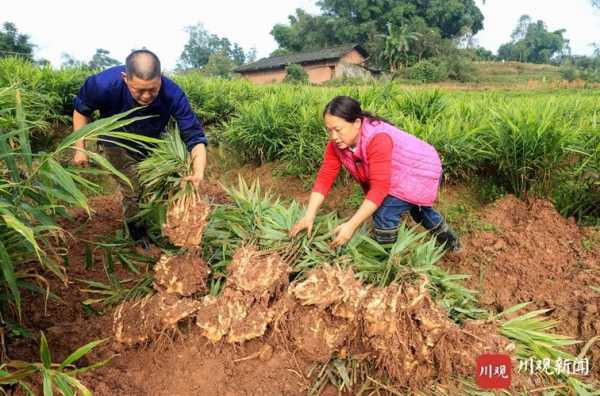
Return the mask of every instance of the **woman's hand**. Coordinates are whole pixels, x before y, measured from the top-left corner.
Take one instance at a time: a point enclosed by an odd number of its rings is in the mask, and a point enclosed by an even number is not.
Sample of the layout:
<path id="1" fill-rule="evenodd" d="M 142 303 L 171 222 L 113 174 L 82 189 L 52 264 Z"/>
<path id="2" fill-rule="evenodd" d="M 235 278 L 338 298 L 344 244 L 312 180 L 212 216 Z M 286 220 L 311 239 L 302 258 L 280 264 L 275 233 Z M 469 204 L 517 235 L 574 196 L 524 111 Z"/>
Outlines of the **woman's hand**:
<path id="1" fill-rule="evenodd" d="M 293 225 L 289 232 L 289 237 L 293 238 L 294 237 L 301 231 L 305 229 L 307 230 L 307 233 L 310 238 L 311 235 L 314 222 L 314 218 L 312 217 L 304 216 L 297 222 Z"/>
<path id="2" fill-rule="evenodd" d="M 357 227 L 351 222 L 346 222 L 336 227 L 333 231 L 334 239 L 330 246 L 335 248 L 343 245 L 349 241 L 352 237 Z"/>

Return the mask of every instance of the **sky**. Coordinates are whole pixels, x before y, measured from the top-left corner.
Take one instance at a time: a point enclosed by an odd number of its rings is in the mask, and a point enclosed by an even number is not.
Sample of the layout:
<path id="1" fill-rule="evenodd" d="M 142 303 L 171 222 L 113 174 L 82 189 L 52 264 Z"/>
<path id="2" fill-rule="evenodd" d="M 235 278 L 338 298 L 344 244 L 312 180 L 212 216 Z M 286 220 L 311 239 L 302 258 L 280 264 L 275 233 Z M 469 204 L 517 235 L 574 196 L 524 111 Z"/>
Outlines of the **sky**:
<path id="1" fill-rule="evenodd" d="M 158 54 L 165 69 L 169 70 L 174 68 L 187 40 L 186 26 L 202 23 L 209 32 L 238 43 L 246 50 L 256 47 L 258 58 L 267 56 L 278 46 L 269 32 L 276 23 L 287 23 L 289 14 L 294 14 L 297 7 L 312 13 L 320 12 L 315 0 L 266 0 L 253 2 L 238 0 L 203 1 L 163 0 L 128 1 L 106 0 L 99 2 L 63 0 L 44 1 L 13 0 L 2 6 L 1 23 L 9 21 L 15 24 L 19 32 L 29 34 L 33 43 L 37 45 L 35 57 L 48 59 L 56 67 L 60 66 L 62 53 L 67 53 L 79 60 L 89 61 L 97 48 L 108 49 L 112 57 L 122 61 L 132 49 L 146 47 Z M 483 30 L 476 35 L 479 45 L 495 52 L 501 44 L 510 41 L 510 35 L 521 15 L 528 14 L 534 20 L 543 19 L 550 30 L 565 29 L 574 54 L 592 54 L 591 42 L 600 41 L 600 11 L 593 10 L 589 0 L 508 0 L 476 0 L 485 17 Z"/>

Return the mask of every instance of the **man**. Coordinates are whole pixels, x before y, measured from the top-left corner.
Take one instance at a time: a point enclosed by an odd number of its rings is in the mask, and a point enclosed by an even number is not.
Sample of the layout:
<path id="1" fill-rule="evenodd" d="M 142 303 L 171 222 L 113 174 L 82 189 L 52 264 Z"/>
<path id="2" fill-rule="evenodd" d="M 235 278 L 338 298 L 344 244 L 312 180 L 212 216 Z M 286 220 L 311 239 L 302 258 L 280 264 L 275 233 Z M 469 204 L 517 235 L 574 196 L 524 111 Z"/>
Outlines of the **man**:
<path id="1" fill-rule="evenodd" d="M 181 136 L 191 154 L 193 163 L 193 174 L 184 179 L 197 187 L 204 177 L 206 162 L 206 146 L 207 142 L 201 122 L 194 114 L 184 93 L 173 81 L 161 75 L 160 61 L 156 55 L 150 51 L 144 49 L 134 51 L 127 57 L 125 65 L 110 68 L 87 79 L 74 99 L 73 130 L 75 131 L 89 123 L 93 112 L 98 110 L 101 117 L 109 117 L 140 106 L 146 106 L 133 113 L 130 117 L 152 115 L 156 116 L 128 124 L 123 130 L 129 132 L 156 138 L 163 132 L 171 116 L 177 121 Z M 112 165 L 130 179 L 133 189 L 118 178 L 123 197 L 124 215 L 130 236 L 137 242 L 146 243 L 146 229 L 131 218 L 137 213 L 140 188 L 135 165 L 148 153 L 141 145 L 115 138 L 101 137 L 100 149 Z M 73 161 L 76 165 L 87 166 L 88 162 L 83 140 L 76 142 Z M 118 142 L 134 149 L 129 150 L 113 142 Z"/>

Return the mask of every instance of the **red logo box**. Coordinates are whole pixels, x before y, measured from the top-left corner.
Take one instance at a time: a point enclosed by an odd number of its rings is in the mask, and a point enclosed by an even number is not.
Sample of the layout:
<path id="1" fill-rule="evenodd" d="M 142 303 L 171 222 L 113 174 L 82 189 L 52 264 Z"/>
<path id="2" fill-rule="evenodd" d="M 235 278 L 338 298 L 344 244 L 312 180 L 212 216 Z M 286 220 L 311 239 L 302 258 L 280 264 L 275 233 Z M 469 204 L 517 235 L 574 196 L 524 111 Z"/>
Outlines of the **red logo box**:
<path id="1" fill-rule="evenodd" d="M 499 354 L 485 354 L 477 357 L 476 362 L 476 384 L 482 389 L 505 389 L 510 388 L 511 384 L 512 363 L 509 355 Z"/>

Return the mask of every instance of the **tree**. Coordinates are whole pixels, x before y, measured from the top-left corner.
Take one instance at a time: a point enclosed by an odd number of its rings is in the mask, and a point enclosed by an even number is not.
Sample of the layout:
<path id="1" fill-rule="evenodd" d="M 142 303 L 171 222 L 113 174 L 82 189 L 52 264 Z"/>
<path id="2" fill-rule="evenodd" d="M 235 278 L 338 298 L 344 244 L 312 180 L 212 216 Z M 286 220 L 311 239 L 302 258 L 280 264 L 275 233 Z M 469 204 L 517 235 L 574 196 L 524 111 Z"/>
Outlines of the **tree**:
<path id="1" fill-rule="evenodd" d="M 34 61 L 34 64 L 44 67 L 49 67 L 51 66 L 51 62 L 49 60 L 44 58 L 41 58 Z"/>
<path id="2" fill-rule="evenodd" d="M 28 35 L 19 33 L 15 25 L 9 22 L 5 22 L 0 30 L 0 58 L 10 56 L 18 56 L 29 60 L 33 60 L 33 52 L 35 45 L 30 42 Z"/>
<path id="3" fill-rule="evenodd" d="M 279 48 L 275 50 L 268 56 L 272 57 L 281 56 L 286 56 L 293 52 L 287 49 Z"/>
<path id="4" fill-rule="evenodd" d="M 113 66 L 119 65 L 120 63 L 119 61 L 109 56 L 110 51 L 100 48 L 98 48 L 92 58 L 88 64 L 89 68 L 97 68 L 104 69 Z"/>
<path id="5" fill-rule="evenodd" d="M 513 33 L 511 42 L 503 44 L 498 51 L 498 58 L 504 60 L 512 60 L 533 63 L 549 63 L 552 58 L 570 53 L 569 40 L 563 37 L 566 31 L 563 29 L 552 32 L 548 31 L 544 22 L 540 20 L 533 22 L 528 16 L 524 15 L 519 20 L 517 27 Z"/>
<path id="6" fill-rule="evenodd" d="M 256 61 L 257 57 L 257 51 L 256 47 L 252 47 L 246 54 L 246 62 L 249 63 Z"/>
<path id="7" fill-rule="evenodd" d="M 473 49 L 474 56 L 476 60 L 485 61 L 490 61 L 494 60 L 494 55 L 491 51 L 479 46 Z"/>
<path id="8" fill-rule="evenodd" d="M 211 76 L 214 76 L 229 79 L 232 77 L 233 70 L 237 64 L 231 59 L 229 55 L 222 51 L 218 51 L 210 55 L 208 62 L 202 67 L 202 71 Z"/>
<path id="9" fill-rule="evenodd" d="M 409 31 L 406 26 L 396 27 L 388 23 L 387 26 L 387 35 L 380 35 L 384 38 L 385 42 L 383 50 L 380 55 L 382 58 L 382 62 L 391 72 L 395 72 L 399 70 L 401 66 L 407 64 L 407 54 L 410 48 L 411 43 L 415 41 L 420 37 L 419 33 Z"/>
<path id="10" fill-rule="evenodd" d="M 291 52 L 295 52 L 326 47 L 352 41 L 355 41 L 353 35 L 348 33 L 348 29 L 344 27 L 342 18 L 318 15 L 314 16 L 301 9 L 296 9 L 296 15 L 292 15 L 288 16 L 289 22 L 289 26 L 281 24 L 275 25 L 271 31 L 280 48 Z"/>
<path id="11" fill-rule="evenodd" d="M 66 68 L 76 68 L 87 67 L 87 63 L 77 59 L 73 56 L 67 53 L 62 53 L 61 56 L 61 67 Z"/>
<path id="12" fill-rule="evenodd" d="M 178 66 L 183 69 L 190 68 L 201 68 L 209 62 L 211 55 L 219 53 L 221 56 L 225 55 L 236 65 L 240 65 L 245 62 L 246 56 L 242 48 L 236 43 L 232 43 L 226 38 L 222 38 L 214 34 L 209 33 L 200 23 L 195 25 L 186 27 L 185 30 L 189 35 L 188 41 L 185 45 Z"/>
<path id="13" fill-rule="evenodd" d="M 516 27 L 513 31 L 511 35 L 512 42 L 513 41 L 517 41 L 522 39 L 526 36 L 528 28 L 532 21 L 530 16 L 525 14 L 520 17 Z"/>
<path id="14" fill-rule="evenodd" d="M 388 23 L 394 26 L 406 26 L 408 31 L 421 33 L 425 32 L 439 42 L 444 39 L 452 39 L 457 38 L 469 32 L 476 33 L 483 28 L 483 15 L 473 0 L 377 0 L 320 0 L 316 3 L 321 7 L 321 15 L 311 15 L 301 9 L 297 9 L 295 15 L 289 15 L 289 25 L 278 24 L 273 27 L 271 33 L 281 48 L 291 51 L 299 51 L 352 42 L 363 44 L 375 58 L 381 58 L 380 53 L 383 49 L 378 35 L 386 35 Z"/>

